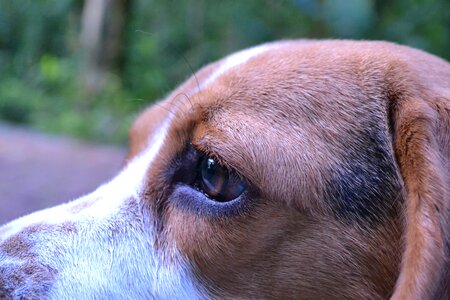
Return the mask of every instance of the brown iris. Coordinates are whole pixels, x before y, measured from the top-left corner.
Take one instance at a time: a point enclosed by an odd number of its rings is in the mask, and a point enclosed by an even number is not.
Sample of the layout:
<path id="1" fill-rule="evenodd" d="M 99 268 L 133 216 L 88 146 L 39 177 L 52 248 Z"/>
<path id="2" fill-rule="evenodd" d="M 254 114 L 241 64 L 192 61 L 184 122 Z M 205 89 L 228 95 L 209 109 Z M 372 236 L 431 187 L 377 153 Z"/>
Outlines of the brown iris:
<path id="1" fill-rule="evenodd" d="M 200 167 L 200 172 L 202 187 L 205 193 L 212 199 L 219 202 L 227 202 L 233 200 L 242 194 L 246 188 L 245 182 L 236 174 L 221 166 L 211 157 L 205 157 L 202 161 Z"/>

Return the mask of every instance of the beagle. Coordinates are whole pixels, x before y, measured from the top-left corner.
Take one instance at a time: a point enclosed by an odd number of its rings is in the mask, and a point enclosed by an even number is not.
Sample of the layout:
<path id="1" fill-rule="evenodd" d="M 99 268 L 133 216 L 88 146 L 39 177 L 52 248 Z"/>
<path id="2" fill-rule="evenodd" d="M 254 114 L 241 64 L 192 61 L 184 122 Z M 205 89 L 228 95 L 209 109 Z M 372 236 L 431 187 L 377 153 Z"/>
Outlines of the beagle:
<path id="1" fill-rule="evenodd" d="M 127 165 L 116 177 L 90 194 L 66 204 L 31 214 L 0 227 L 0 299 L 442 299 L 450 299 L 450 63 L 418 50 L 385 42 L 300 40 L 273 42 L 238 52 L 204 67 L 160 102 L 143 112 L 130 131 L 130 145 Z"/>

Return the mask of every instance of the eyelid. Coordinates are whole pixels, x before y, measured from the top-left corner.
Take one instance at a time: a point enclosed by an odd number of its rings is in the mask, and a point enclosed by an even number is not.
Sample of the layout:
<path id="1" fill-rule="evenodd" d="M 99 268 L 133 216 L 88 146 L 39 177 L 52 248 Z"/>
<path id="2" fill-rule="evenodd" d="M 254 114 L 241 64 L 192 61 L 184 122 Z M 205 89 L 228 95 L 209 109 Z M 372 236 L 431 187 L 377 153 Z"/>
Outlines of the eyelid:
<path id="1" fill-rule="evenodd" d="M 248 180 L 223 160 L 220 155 L 210 150 L 210 148 L 190 142 L 187 146 L 184 151 L 180 152 L 177 161 L 174 165 L 174 175 L 170 176 L 173 189 L 170 194 L 167 200 L 170 204 L 178 207 L 184 210 L 189 210 L 194 213 L 209 218 L 222 218 L 226 216 L 233 217 L 247 215 L 253 210 L 253 206 L 260 200 L 258 189 L 252 186 Z M 215 159 L 222 167 L 235 174 L 241 180 L 245 183 L 245 190 L 236 198 L 229 201 L 221 202 L 209 197 L 201 187 L 199 180 L 200 162 L 204 159 L 209 157 Z M 188 160 L 186 155 L 188 154 Z"/>
<path id="2" fill-rule="evenodd" d="M 208 145 L 200 145 L 192 142 L 193 147 L 203 154 L 204 155 L 210 157 L 216 161 L 221 167 L 226 169 L 230 171 L 233 170 L 234 172 L 234 168 L 233 168 L 219 155 L 213 151 L 211 149 Z"/>
<path id="3" fill-rule="evenodd" d="M 246 183 L 248 187 L 252 186 L 252 182 L 248 180 L 246 176 L 242 173 L 239 167 L 240 166 L 235 166 L 229 163 L 229 161 L 225 159 L 218 153 L 212 149 L 214 147 L 210 147 L 208 142 L 202 139 L 198 140 L 200 141 L 191 141 L 191 145 L 198 151 L 209 157 L 213 158 L 220 166 L 234 173 L 238 176 Z"/>

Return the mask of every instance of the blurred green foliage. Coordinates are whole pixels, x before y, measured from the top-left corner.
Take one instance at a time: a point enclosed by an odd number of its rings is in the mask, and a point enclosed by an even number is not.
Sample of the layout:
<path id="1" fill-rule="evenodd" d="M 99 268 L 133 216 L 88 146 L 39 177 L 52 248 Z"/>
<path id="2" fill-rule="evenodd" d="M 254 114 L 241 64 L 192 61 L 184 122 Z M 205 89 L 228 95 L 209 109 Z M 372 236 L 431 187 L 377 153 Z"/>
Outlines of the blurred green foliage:
<path id="1" fill-rule="evenodd" d="M 344 38 L 388 40 L 417 47 L 450 60 L 450 0 L 310 0 L 220 1 L 195 0 L 183 1 L 129 0 L 121 60 L 118 69 L 107 75 L 106 83 L 100 93 L 93 96 L 84 90 L 80 80 L 81 62 L 79 35 L 83 0 L 1 0 L 0 8 L 0 120 L 23 124 L 51 132 L 63 133 L 104 142 L 123 143 L 126 139 L 126 133 L 136 113 L 153 101 L 162 97 L 183 80 L 191 75 L 190 67 L 197 69 L 206 63 L 236 50 L 266 41 L 284 38 Z"/>

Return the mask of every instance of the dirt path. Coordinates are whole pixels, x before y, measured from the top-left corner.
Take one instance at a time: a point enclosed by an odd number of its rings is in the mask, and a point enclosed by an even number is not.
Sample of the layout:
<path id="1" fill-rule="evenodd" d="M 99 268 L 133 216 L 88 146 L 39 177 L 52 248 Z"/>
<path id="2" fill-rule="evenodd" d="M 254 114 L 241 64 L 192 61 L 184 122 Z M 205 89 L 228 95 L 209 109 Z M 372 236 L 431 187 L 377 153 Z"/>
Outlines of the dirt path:
<path id="1" fill-rule="evenodd" d="M 13 127 L 0 123 L 0 224 L 33 211 L 72 200 L 95 189 L 98 185 L 110 179 L 122 166 L 125 154 L 125 150 L 117 147 L 93 145 L 67 138 L 51 136 L 26 129 Z"/>

